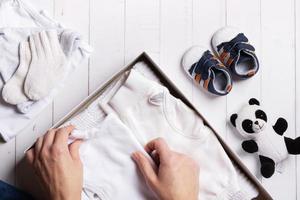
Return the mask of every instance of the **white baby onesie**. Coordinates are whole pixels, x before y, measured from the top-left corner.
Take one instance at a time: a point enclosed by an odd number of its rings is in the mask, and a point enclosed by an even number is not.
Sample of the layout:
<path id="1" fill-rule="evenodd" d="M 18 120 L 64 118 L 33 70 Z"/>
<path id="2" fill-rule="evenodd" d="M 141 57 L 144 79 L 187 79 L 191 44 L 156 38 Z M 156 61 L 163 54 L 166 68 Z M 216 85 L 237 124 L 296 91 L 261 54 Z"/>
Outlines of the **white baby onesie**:
<path id="1" fill-rule="evenodd" d="M 88 199 L 109 200 L 142 200 L 146 199 L 151 200 L 156 199 L 153 192 L 148 188 L 143 178 L 131 157 L 131 154 L 136 151 L 141 151 L 152 161 L 150 157 L 136 139 L 130 130 L 119 120 L 117 116 L 110 114 L 95 128 L 89 129 L 85 131 L 75 130 L 72 134 L 74 137 L 86 139 L 80 147 L 80 155 L 83 165 L 83 192 L 82 196 Z M 155 166 L 153 161 L 152 164 Z"/>
<path id="2" fill-rule="evenodd" d="M 66 55 L 69 60 L 69 71 L 67 74 L 71 73 L 78 65 L 90 55 L 91 49 L 88 44 L 84 42 L 81 36 L 76 32 L 64 29 L 62 25 L 48 17 L 42 12 L 38 12 L 30 6 L 27 2 L 20 0 L 4 0 L 0 2 L 0 27 L 6 27 L 1 29 L 0 30 L 0 50 L 6 53 L 1 53 L 0 58 L 0 75 L 5 83 L 14 73 L 18 65 L 18 42 L 26 39 L 31 34 L 42 30 L 57 29 L 60 34 L 60 42 Z M 48 96 L 36 102 L 29 101 L 22 104 L 17 107 L 8 105 L 0 97 L 0 134 L 6 142 L 8 141 L 17 134 L 50 103 L 60 88 L 65 84 L 63 80 L 58 87 L 52 90 Z"/>
<path id="3" fill-rule="evenodd" d="M 120 118 L 133 132 L 135 136 L 142 145 L 155 138 L 162 136 L 173 150 L 189 155 L 198 162 L 201 168 L 200 183 L 203 183 L 200 188 L 199 199 L 212 200 L 210 199 L 225 200 L 244 200 L 249 199 L 246 194 L 240 190 L 238 183 L 236 170 L 213 132 L 207 127 L 203 123 L 202 119 L 193 111 L 189 108 L 180 100 L 172 96 L 166 88 L 153 81 L 150 81 L 134 70 L 131 70 L 130 74 L 124 85 L 120 88 L 107 105 L 101 105 L 104 110 L 117 113 Z"/>

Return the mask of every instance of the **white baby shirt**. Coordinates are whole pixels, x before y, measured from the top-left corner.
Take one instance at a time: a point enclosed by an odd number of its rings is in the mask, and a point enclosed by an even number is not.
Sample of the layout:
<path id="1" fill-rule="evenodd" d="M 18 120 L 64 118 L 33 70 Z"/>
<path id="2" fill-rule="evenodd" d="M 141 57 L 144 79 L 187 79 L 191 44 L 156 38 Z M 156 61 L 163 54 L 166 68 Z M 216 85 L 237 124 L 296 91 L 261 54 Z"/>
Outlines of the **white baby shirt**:
<path id="1" fill-rule="evenodd" d="M 83 177 L 84 181 L 83 188 L 82 199 L 115 200 L 151 200 L 156 199 L 153 192 L 148 188 L 134 161 L 131 158 L 131 154 L 136 151 L 141 151 L 152 161 L 149 156 L 138 142 L 130 130 L 114 115 L 110 114 L 100 123 L 94 128 L 83 131 L 78 130 L 71 133 L 74 137 L 88 139 L 83 142 L 80 148 L 80 157 L 82 161 L 84 174 Z"/>
<path id="2" fill-rule="evenodd" d="M 206 183 L 201 185 L 200 190 L 199 199 L 203 199 L 208 200 L 212 199 L 223 200 L 243 200 L 249 199 L 241 190 L 238 184 L 236 170 L 213 132 L 207 127 L 203 123 L 202 119 L 193 111 L 189 108 L 180 100 L 172 96 L 166 88 L 153 81 L 150 81 L 134 70 L 131 70 L 130 74 L 125 83 L 112 98 L 108 104 L 102 104 L 101 107 L 108 113 L 112 112 L 117 114 L 120 118 L 131 130 L 140 143 L 144 145 L 151 140 L 158 137 L 163 137 L 173 150 L 189 155 L 200 165 L 201 170 L 200 179 L 200 183 Z"/>

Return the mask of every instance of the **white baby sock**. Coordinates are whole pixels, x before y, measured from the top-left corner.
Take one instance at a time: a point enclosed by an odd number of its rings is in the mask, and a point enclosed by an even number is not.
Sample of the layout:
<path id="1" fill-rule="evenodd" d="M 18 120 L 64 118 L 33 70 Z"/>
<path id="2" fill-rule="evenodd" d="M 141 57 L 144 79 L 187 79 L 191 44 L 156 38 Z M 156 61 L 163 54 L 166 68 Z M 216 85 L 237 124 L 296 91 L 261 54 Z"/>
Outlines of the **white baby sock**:
<path id="1" fill-rule="evenodd" d="M 29 43 L 27 41 L 25 42 L 20 43 L 19 50 L 19 65 L 15 73 L 12 77 L 4 86 L 2 92 L 3 99 L 8 103 L 14 105 L 27 101 L 28 99 L 24 93 L 23 89 L 25 77 L 26 77 L 29 67 L 31 59 L 31 55 L 29 47 Z"/>
<path id="2" fill-rule="evenodd" d="M 30 66 L 24 85 L 24 90 L 27 97 L 31 99 L 36 101 L 41 99 L 47 96 L 53 88 L 55 88 L 64 77 L 66 72 L 66 68 L 65 66 L 66 62 L 66 58 L 62 49 L 59 42 L 57 32 L 56 30 L 51 30 L 49 31 L 43 31 L 35 35 L 29 37 L 29 43 L 32 55 L 32 58 Z"/>

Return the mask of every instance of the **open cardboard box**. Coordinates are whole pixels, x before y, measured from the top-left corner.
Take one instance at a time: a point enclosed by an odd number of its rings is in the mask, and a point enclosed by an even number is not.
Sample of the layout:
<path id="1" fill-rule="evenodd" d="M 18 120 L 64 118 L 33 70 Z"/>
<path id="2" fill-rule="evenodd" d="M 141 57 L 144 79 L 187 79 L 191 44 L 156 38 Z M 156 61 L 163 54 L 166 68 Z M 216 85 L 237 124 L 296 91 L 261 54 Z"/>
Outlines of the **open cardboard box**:
<path id="1" fill-rule="evenodd" d="M 183 94 L 176 86 L 175 84 L 170 81 L 168 77 L 164 74 L 157 64 L 155 64 L 153 60 L 149 57 L 147 53 L 143 52 L 142 54 L 116 74 L 109 80 L 96 89 L 95 91 L 74 108 L 65 116 L 55 124 L 52 128 L 57 128 L 64 124 L 67 121 L 82 111 L 87 107 L 103 93 L 110 84 L 120 77 L 127 71 L 133 68 L 136 63 L 142 61 L 146 63 L 154 73 L 160 80 L 163 85 L 167 87 L 172 95 L 180 99 L 188 106 L 192 109 L 196 111 L 197 114 L 203 119 L 205 124 L 212 129 L 215 134 L 223 147 L 225 151 L 233 163 L 248 180 L 254 186 L 258 192 L 258 196 L 253 199 L 262 200 L 269 200 L 273 198 L 270 195 L 263 187 L 258 180 L 247 168 L 241 161 L 238 157 L 229 147 L 215 130 L 205 118 L 206 117 L 202 116 L 200 111 L 196 109 L 193 105 Z"/>

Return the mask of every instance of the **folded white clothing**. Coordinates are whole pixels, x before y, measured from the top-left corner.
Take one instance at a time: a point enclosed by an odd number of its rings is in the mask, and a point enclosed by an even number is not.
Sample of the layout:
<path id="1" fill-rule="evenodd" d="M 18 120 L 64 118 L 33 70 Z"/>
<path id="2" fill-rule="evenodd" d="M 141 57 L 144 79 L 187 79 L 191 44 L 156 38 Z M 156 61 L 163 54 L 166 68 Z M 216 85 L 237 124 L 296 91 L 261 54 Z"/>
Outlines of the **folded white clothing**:
<path id="1" fill-rule="evenodd" d="M 80 147 L 80 155 L 83 165 L 83 196 L 87 199 L 112 200 L 135 199 L 141 200 L 146 199 L 152 200 L 156 199 L 153 192 L 148 188 L 142 176 L 131 158 L 131 154 L 136 151 L 144 152 L 144 153 L 155 167 L 155 164 L 136 139 L 130 130 L 119 120 L 117 116 L 109 115 L 96 127 L 85 131 L 79 130 L 73 131 L 72 135 L 76 137 L 86 139 Z"/>
<path id="2" fill-rule="evenodd" d="M 85 42 L 79 34 L 73 31 L 66 29 L 60 24 L 44 14 L 46 12 L 38 12 L 29 5 L 27 1 L 19 0 L 2 0 L 0 3 L 0 27 L 6 27 L 0 29 L 0 50 L 5 53 L 0 54 L 0 74 L 4 82 L 10 79 L 18 67 L 18 47 L 20 42 L 28 39 L 28 36 L 43 30 L 56 29 L 59 35 L 61 46 L 68 59 L 68 73 L 66 73 L 66 77 L 84 60 L 89 56 L 92 50 L 90 46 Z M 8 141 L 16 135 L 29 124 L 29 122 L 39 114 L 51 101 L 60 88 L 64 86 L 64 81 L 61 81 L 60 85 L 53 89 L 48 96 L 36 102 L 30 101 L 24 103 L 17 106 L 11 106 L 4 102 L 2 98 L 0 98 L 0 134 L 5 141 Z M 7 20 L 8 17 L 11 20 Z"/>
<path id="3" fill-rule="evenodd" d="M 232 163 L 212 130 L 205 125 L 200 117 L 180 100 L 172 96 L 166 88 L 153 81 L 147 79 L 134 70 L 131 70 L 129 77 L 124 84 L 111 99 L 108 104 L 102 104 L 103 110 L 109 110 L 118 115 L 125 125 L 130 128 L 139 142 L 143 145 L 155 138 L 160 137 L 164 138 L 171 148 L 176 151 L 189 155 L 198 163 L 201 169 L 200 179 L 200 183 L 203 183 L 200 188 L 199 199 L 214 199 L 235 200 L 235 199 L 244 200 L 249 199 L 248 195 L 243 192 L 238 184 L 236 171 Z"/>
<path id="4" fill-rule="evenodd" d="M 126 73 L 114 81 L 104 89 L 102 93 L 89 105 L 79 113 L 74 116 L 70 120 L 63 124 L 63 126 L 70 125 L 70 124 L 74 126 L 78 130 L 85 130 L 93 128 L 103 121 L 107 114 L 106 113 L 100 106 L 102 104 L 107 104 L 107 103 L 118 90 L 126 80 L 128 74 Z"/>

